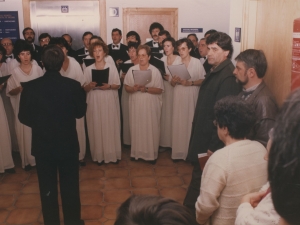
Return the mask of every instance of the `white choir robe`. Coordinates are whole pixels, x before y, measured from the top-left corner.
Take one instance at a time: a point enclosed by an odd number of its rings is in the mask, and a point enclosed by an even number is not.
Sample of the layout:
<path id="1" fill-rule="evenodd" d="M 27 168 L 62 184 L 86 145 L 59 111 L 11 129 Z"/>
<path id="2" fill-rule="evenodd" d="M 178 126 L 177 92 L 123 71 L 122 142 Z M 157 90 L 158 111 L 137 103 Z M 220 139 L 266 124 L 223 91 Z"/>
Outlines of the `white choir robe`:
<path id="1" fill-rule="evenodd" d="M 139 92 L 131 93 L 129 95 L 129 118 L 131 137 L 131 157 L 136 159 L 141 158 L 145 160 L 153 160 L 157 159 L 158 154 L 160 131 L 160 122 L 162 102 L 162 94 L 156 94 L 144 93 L 137 91 Z M 163 82 L 162 77 L 158 69 L 151 65 L 147 68 L 152 71 L 152 77 L 150 83 L 147 84 L 146 87 L 151 87 L 158 88 L 164 90 Z M 132 70 L 140 70 L 139 65 L 135 65 L 129 69 L 125 77 L 124 84 L 133 87 L 134 85 L 134 80 Z"/>
<path id="2" fill-rule="evenodd" d="M 85 82 L 85 80 L 80 64 L 72 57 L 68 56 L 69 60 L 69 65 L 66 71 L 64 71 L 61 67 L 60 73 L 62 76 L 67 77 L 71 79 L 73 79 L 77 81 L 83 86 Z M 76 119 L 76 127 L 78 138 L 80 151 L 79 154 L 79 160 L 83 160 L 85 156 L 86 152 L 86 139 L 84 123 L 84 117 L 83 117 L 79 119 Z"/>
<path id="3" fill-rule="evenodd" d="M 12 153 L 11 142 L 10 133 L 7 120 L 5 111 L 1 95 L 0 97 L 0 126 L 1 130 L 0 135 L 0 173 L 4 173 L 6 169 L 10 169 L 14 167 L 14 165 L 12 157 Z M 0 77 L 2 76 L 2 72 L 0 70 Z"/>
<path id="4" fill-rule="evenodd" d="M 172 147 L 172 118 L 173 112 L 172 114 L 173 108 L 173 94 L 174 88 L 170 83 L 169 81 L 163 80 L 164 84 L 164 91 L 162 95 L 162 100 L 163 104 L 162 105 L 161 123 L 160 140 L 160 144 L 158 144 L 162 147 Z M 172 77 L 168 68 L 167 67 L 167 56 L 165 56 L 160 59 L 164 62 L 166 74 L 170 75 L 170 79 L 171 81 Z M 182 64 L 181 59 L 178 55 L 174 61 L 172 65 L 177 65 Z"/>
<path id="5" fill-rule="evenodd" d="M 129 95 L 126 91 L 125 89 L 125 85 L 124 84 L 122 89 L 121 104 L 122 109 L 123 125 L 123 144 L 127 145 L 131 145 L 131 138 L 129 124 Z M 131 60 L 127 60 L 125 63 L 129 64 L 133 62 Z M 123 72 L 121 69 L 120 73 L 120 77 L 121 76 Z"/>
<path id="6" fill-rule="evenodd" d="M 9 92 L 17 87 L 21 86 L 20 82 L 27 82 L 35 79 L 42 76 L 44 74 L 42 70 L 38 65 L 32 64 L 32 68 L 29 74 L 24 73 L 19 66 L 15 67 L 12 71 L 12 76 L 8 79 L 7 84 L 7 89 L 6 87 L 7 94 L 10 98 L 14 110 L 15 118 L 15 126 L 18 143 L 20 153 L 22 162 L 22 166 L 23 168 L 28 165 L 35 166 L 35 158 L 31 154 L 31 137 L 32 135 L 31 128 L 21 123 L 18 118 L 19 108 L 20 97 L 20 93 L 16 95 L 10 95 Z"/>
<path id="7" fill-rule="evenodd" d="M 89 141 L 92 158 L 92 160 L 100 163 L 104 160 L 105 163 L 114 162 L 121 159 L 121 140 L 120 136 L 121 132 L 120 125 L 120 107 L 119 103 L 118 90 L 104 90 L 97 89 L 87 92 L 87 108 L 86 117 Z M 106 62 L 104 69 L 109 68 L 109 77 L 108 84 L 113 85 L 120 85 L 120 81 L 118 72 L 114 64 Z M 96 69 L 95 64 L 92 64 L 84 70 L 85 83 L 88 84 L 92 81 L 92 69 Z"/>
<path id="8" fill-rule="evenodd" d="M 173 103 L 172 134 L 172 152 L 171 159 L 181 159 L 185 160 L 187 156 L 189 143 L 191 134 L 192 124 L 193 119 L 196 105 L 200 88 L 199 86 L 189 86 L 177 85 L 174 88 L 173 99 Z M 188 81 L 195 81 L 200 79 L 204 79 L 205 71 L 201 63 L 197 58 L 191 57 L 189 64 L 187 69 L 191 77 Z"/>

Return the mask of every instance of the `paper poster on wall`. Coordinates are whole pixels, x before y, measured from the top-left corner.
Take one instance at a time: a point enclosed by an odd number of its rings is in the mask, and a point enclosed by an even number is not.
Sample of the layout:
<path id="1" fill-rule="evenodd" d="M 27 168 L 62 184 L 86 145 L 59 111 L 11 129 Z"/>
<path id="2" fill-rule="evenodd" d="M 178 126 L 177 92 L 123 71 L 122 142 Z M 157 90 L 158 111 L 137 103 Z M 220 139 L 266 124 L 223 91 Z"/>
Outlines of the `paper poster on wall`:
<path id="1" fill-rule="evenodd" d="M 14 42 L 18 39 L 20 38 L 19 29 L 18 11 L 0 11 L 0 39 L 5 38 L 9 38 Z"/>

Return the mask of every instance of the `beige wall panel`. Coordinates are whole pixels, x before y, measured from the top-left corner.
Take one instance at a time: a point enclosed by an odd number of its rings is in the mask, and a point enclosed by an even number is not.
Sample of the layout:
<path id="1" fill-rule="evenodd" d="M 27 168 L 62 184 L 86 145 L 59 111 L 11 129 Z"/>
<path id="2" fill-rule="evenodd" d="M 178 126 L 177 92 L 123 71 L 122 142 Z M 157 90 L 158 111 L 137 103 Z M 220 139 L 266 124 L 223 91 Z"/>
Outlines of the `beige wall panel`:
<path id="1" fill-rule="evenodd" d="M 136 8 L 127 8 L 123 10 L 123 28 L 124 38 L 126 33 L 132 30 L 136 31 L 140 35 L 142 44 L 146 43 L 146 38 L 151 38 L 149 31 L 150 24 L 154 22 L 160 22 L 164 27 L 164 29 L 169 31 L 172 37 L 177 38 L 178 20 L 177 9 L 168 9 Z"/>
<path id="2" fill-rule="evenodd" d="M 291 70 L 292 48 L 293 20 L 300 17 L 300 0 L 287 0 L 283 1 L 265 0 L 259 0 L 257 7 L 257 22 L 256 26 L 255 49 L 261 49 L 265 52 L 268 62 L 268 68 L 265 80 L 269 87 L 270 87 L 276 98 L 278 103 L 281 105 L 284 100 L 290 92 L 291 88 Z"/>

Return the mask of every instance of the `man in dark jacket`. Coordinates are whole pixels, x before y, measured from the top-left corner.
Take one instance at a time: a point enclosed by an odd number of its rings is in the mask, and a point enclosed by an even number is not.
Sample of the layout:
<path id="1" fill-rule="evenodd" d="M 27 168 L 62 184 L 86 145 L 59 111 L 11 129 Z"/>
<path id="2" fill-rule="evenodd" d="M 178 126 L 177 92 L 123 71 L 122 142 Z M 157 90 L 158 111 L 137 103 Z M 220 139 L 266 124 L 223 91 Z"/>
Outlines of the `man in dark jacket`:
<path id="1" fill-rule="evenodd" d="M 268 135 L 269 130 L 274 126 L 276 117 L 278 110 L 277 104 L 275 99 L 273 95 L 263 80 L 265 74 L 267 69 L 267 61 L 263 51 L 259 50 L 252 49 L 248 49 L 240 53 L 235 59 L 237 62 L 236 67 L 233 73 L 236 77 L 237 81 L 243 86 L 243 91 L 238 95 L 243 99 L 249 103 L 253 106 L 256 113 L 256 122 L 248 138 L 252 140 L 256 140 L 266 146 L 269 138 Z"/>
<path id="2" fill-rule="evenodd" d="M 62 76 L 59 72 L 62 66 L 64 58 L 64 55 L 60 47 L 48 45 L 44 50 L 42 57 L 43 64 L 47 72 L 42 77 L 23 84 L 23 90 L 21 96 L 19 114 L 19 120 L 24 124 L 32 128 L 32 154 L 36 160 L 36 166 L 39 183 L 43 217 L 45 225 L 60 225 L 59 212 L 57 183 L 58 185 L 57 170 L 59 175 L 62 204 L 65 225 L 81 225 L 85 223 L 80 219 L 80 211 L 81 209 L 79 191 L 79 147 L 76 129 L 76 118 L 80 118 L 84 116 L 86 109 L 85 93 L 79 82 Z"/>
<path id="3" fill-rule="evenodd" d="M 200 89 L 194 116 L 188 154 L 187 158 L 194 166 L 191 183 L 190 184 L 184 201 L 184 205 L 191 209 L 195 214 L 195 203 L 200 192 L 200 184 L 202 172 L 201 173 L 197 155 L 200 153 L 204 153 L 208 152 L 209 154 L 223 147 L 225 145 L 218 139 L 217 130 L 213 124 L 214 116 L 214 106 L 217 101 L 222 98 L 229 95 L 237 95 L 241 90 L 241 86 L 237 83 L 234 75 L 233 74 L 234 66 L 230 60 L 233 50 L 231 38 L 226 34 L 221 32 L 217 32 L 212 34 L 207 38 L 206 42 L 208 46 L 208 63 L 212 65 L 212 69 L 205 77 Z"/>

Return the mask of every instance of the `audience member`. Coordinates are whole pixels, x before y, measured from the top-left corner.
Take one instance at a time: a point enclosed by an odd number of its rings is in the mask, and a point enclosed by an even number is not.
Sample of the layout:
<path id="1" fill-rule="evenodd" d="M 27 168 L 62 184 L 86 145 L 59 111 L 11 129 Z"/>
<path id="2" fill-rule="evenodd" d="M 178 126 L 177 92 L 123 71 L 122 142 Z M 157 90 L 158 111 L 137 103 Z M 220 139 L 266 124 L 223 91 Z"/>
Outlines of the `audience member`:
<path id="1" fill-rule="evenodd" d="M 81 220 L 81 210 L 79 190 L 79 165 L 78 161 L 79 151 L 75 119 L 83 117 L 86 111 L 86 103 L 85 94 L 79 82 L 61 76 L 59 72 L 63 64 L 64 58 L 64 54 L 58 46 L 49 45 L 44 50 L 42 57 L 42 61 L 46 71 L 44 76 L 25 84 L 21 97 L 19 117 L 20 121 L 28 126 L 32 128 L 32 154 L 36 159 L 36 166 L 39 184 L 42 207 L 43 221 L 45 225 L 60 225 L 58 197 L 58 174 L 61 195 L 63 216 L 65 225 L 84 225 L 84 221 Z"/>
<path id="2" fill-rule="evenodd" d="M 197 223 L 186 207 L 177 202 L 173 200 L 157 196 L 131 196 L 120 206 L 117 212 L 117 218 L 114 225 L 174 225 L 197 225 Z"/>
<path id="3" fill-rule="evenodd" d="M 275 209 L 280 216 L 280 225 L 299 225 L 300 217 L 299 208 L 300 210 L 300 144 L 299 140 L 300 128 L 300 90 L 298 89 L 291 94 L 284 102 L 276 121 L 272 140 L 272 144 L 269 156 L 268 172 L 271 192 L 272 194 L 272 198 Z"/>
<path id="4" fill-rule="evenodd" d="M 230 225 L 234 224 L 237 209 L 243 196 L 248 193 L 259 190 L 267 180 L 267 162 L 263 159 L 266 152 L 265 146 L 256 141 L 252 141 L 245 138 L 254 124 L 255 120 L 255 113 L 251 106 L 236 96 L 227 96 L 217 102 L 214 108 L 215 119 L 214 124 L 217 128 L 218 137 L 224 143 L 225 147 L 217 151 L 211 155 L 206 164 L 203 171 L 199 197 L 196 203 L 196 216 L 198 224 L 204 224 L 208 221 L 214 225 Z"/>
<path id="5" fill-rule="evenodd" d="M 268 139 L 268 132 L 274 125 L 276 116 L 278 110 L 275 98 L 263 80 L 265 74 L 267 69 L 267 61 L 264 54 L 262 50 L 249 49 L 240 53 L 235 59 L 237 61 L 235 70 L 233 72 L 236 77 L 237 82 L 243 86 L 243 90 L 238 96 L 254 106 L 257 120 L 249 136 L 250 139 L 259 141 L 261 143 L 266 146 Z"/>
<path id="6" fill-rule="evenodd" d="M 201 86 L 196 106 L 193 122 L 191 137 L 189 145 L 188 160 L 191 161 L 194 166 L 191 182 L 188 189 L 184 204 L 192 210 L 195 211 L 195 204 L 196 200 L 199 195 L 199 190 L 202 171 L 201 173 L 197 155 L 200 153 L 212 152 L 223 147 L 224 145 L 219 139 L 217 133 L 217 128 L 211 123 L 214 119 L 213 108 L 217 100 L 229 95 L 236 95 L 241 91 L 241 86 L 236 83 L 235 77 L 233 74 L 234 67 L 230 59 L 233 51 L 232 40 L 227 34 L 220 32 L 216 32 L 208 37 L 206 41 L 208 48 L 208 63 L 213 66 L 210 72 L 206 76 Z"/>
<path id="7" fill-rule="evenodd" d="M 270 185 L 268 181 L 260 190 L 259 192 L 250 193 L 244 196 L 241 201 L 241 205 L 238 207 L 236 220 L 234 225 L 249 225 L 253 224 L 260 225 L 278 225 L 280 216 L 278 214 L 275 210 L 273 204 L 270 189 Z M 269 132 L 269 140 L 266 147 L 267 151 L 264 157 L 265 160 L 268 161 L 269 153 L 271 147 L 272 141 L 273 127 Z"/>

